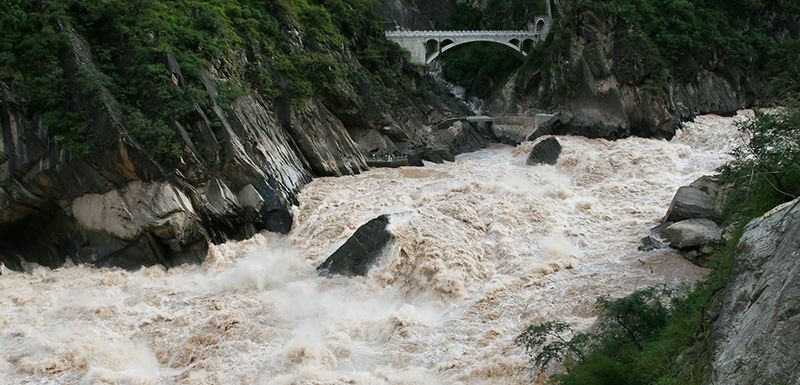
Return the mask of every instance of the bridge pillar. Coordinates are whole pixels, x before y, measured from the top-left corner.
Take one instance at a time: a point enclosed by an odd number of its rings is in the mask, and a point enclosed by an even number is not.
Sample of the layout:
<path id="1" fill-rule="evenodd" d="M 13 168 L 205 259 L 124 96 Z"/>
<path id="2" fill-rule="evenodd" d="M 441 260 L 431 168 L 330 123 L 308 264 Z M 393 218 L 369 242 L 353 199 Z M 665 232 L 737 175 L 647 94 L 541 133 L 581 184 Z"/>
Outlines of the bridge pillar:
<path id="1" fill-rule="evenodd" d="M 410 53 L 412 63 L 422 65 L 426 65 L 426 40 L 422 38 L 410 37 L 403 37 L 399 38 L 393 38 L 392 40 Z"/>

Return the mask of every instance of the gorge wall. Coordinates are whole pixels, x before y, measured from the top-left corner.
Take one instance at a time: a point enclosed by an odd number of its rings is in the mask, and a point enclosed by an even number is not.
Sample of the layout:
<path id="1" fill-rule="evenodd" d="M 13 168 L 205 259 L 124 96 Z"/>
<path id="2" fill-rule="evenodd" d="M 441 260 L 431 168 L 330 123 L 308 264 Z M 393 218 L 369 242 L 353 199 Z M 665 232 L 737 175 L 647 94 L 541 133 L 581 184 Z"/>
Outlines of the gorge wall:
<path id="1" fill-rule="evenodd" d="M 554 23 L 546 42 L 538 46 L 525 60 L 509 70 L 507 58 L 497 64 L 497 52 L 491 44 L 454 50 L 440 59 L 448 76 L 448 65 L 462 75 L 475 76 L 462 83 L 471 92 L 486 99 L 487 112 L 492 115 L 529 115 L 542 110 L 559 112 L 561 117 L 553 123 L 553 132 L 614 139 L 634 135 L 638 136 L 671 138 L 682 122 L 696 115 L 710 113 L 729 115 L 742 108 L 772 104 L 770 81 L 783 76 L 786 54 L 796 49 L 800 21 L 793 4 L 776 2 L 685 2 L 662 0 L 640 2 L 548 0 L 554 13 Z M 456 7 L 439 1 L 439 8 L 431 6 L 424 9 L 412 1 L 393 1 L 389 17 L 404 28 L 417 29 L 421 23 L 443 29 L 457 25 L 463 29 L 519 29 L 545 9 L 545 1 L 486 0 L 460 2 Z"/>
<path id="2" fill-rule="evenodd" d="M 383 31 L 395 24 L 408 29 L 441 28 L 466 4 L 482 11 L 481 27 L 516 29 L 545 7 L 521 0 L 451 1 L 384 0 L 380 2 L 299 0 L 266 4 L 254 1 L 191 1 L 94 4 L 76 0 L 24 2 L 4 10 L 0 50 L 0 262 L 18 269 L 23 258 L 53 267 L 68 261 L 129 267 L 157 263 L 172 265 L 202 259 L 207 243 L 247 237 L 259 230 L 289 232 L 294 195 L 312 176 L 352 174 L 400 158 L 419 165 L 421 159 L 438 161 L 482 147 L 492 134 L 465 123 L 442 129 L 433 124 L 448 116 L 469 114 L 467 107 L 443 91 L 418 67 L 410 66 L 402 49 L 383 38 Z M 552 126 L 553 132 L 612 138 L 634 135 L 670 138 L 682 120 L 699 113 L 730 113 L 741 107 L 769 102 L 766 84 L 750 71 L 729 71 L 724 60 L 686 59 L 688 72 L 678 80 L 664 76 L 663 63 L 649 61 L 652 45 L 633 36 L 619 21 L 620 14 L 572 1 L 551 1 L 557 19 L 550 35 L 486 102 L 492 115 L 528 114 L 540 109 L 561 111 L 560 117 Z M 798 23 L 774 4 L 754 18 L 772 35 L 796 36 Z"/>
<path id="3" fill-rule="evenodd" d="M 0 263 L 18 269 L 24 259 L 55 268 L 68 261 L 129 268 L 160 263 L 168 266 L 204 259 L 207 243 L 247 237 L 262 229 L 285 233 L 291 229 L 293 196 L 313 176 L 354 174 L 366 169 L 370 159 L 391 155 L 438 161 L 484 146 L 484 137 L 468 124 L 439 131 L 431 123 L 450 115 L 462 115 L 466 108 L 438 90 L 431 81 L 408 63 L 398 48 L 385 43 L 378 17 L 356 3 L 339 3 L 340 8 L 295 2 L 292 8 L 245 4 L 207 10 L 190 2 L 176 2 L 166 11 L 146 1 L 141 9 L 98 5 L 86 10 L 79 2 L 46 2 L 17 10 L 28 17 L 17 26 L 3 26 L 19 34 L 9 34 L 2 48 L 19 60 L 25 56 L 12 48 L 55 40 L 45 48 L 54 59 L 38 71 L 23 69 L 15 73 L 4 66 L 0 86 Z M 160 30 L 156 22 L 163 16 L 200 15 L 206 10 L 217 30 L 208 39 L 186 49 L 180 41 L 161 46 L 173 25 Z M 334 12 L 355 12 L 361 31 L 337 23 L 321 34 L 325 26 L 304 21 L 314 16 L 330 17 Z M 206 54 L 203 49 L 224 38 L 234 44 L 221 53 Z M 56 93 L 58 110 L 38 101 L 47 91 Z M 113 29 L 115 24 L 127 22 L 131 31 L 140 26 L 143 37 Z M 186 23 L 203 33 L 207 20 L 199 17 Z M 64 87 L 51 89 L 40 85 L 50 75 Z M 326 41 L 334 32 L 361 42 Z M 260 24 L 274 35 L 263 36 L 260 28 L 247 32 L 243 27 Z M 173 113 L 172 105 L 180 101 L 180 113 Z M 284 45 L 270 48 L 268 38 Z M 75 122 L 62 122 L 75 114 Z M 153 71 L 139 78 L 139 71 Z"/>
<path id="4" fill-rule="evenodd" d="M 754 9 L 732 4 L 721 7 L 663 1 L 655 8 L 646 3 L 636 6 L 619 2 L 589 2 L 553 1 L 558 20 L 549 38 L 491 99 L 489 109 L 491 113 L 524 115 L 542 109 L 561 112 L 561 117 L 552 125 L 555 132 L 613 139 L 632 135 L 671 138 L 682 122 L 698 114 L 713 113 L 727 115 L 745 107 L 766 105 L 771 102 L 769 80 L 779 76 L 769 62 L 780 57 L 781 45 L 798 35 L 796 13 L 782 11 L 779 4 L 760 4 Z"/>
<path id="5" fill-rule="evenodd" d="M 798 306 L 800 295 L 800 257 L 800 199 L 796 199 L 774 209 L 749 223 L 735 253 L 735 265 L 732 278 L 724 292 L 719 317 L 714 324 L 713 384 L 745 384 L 790 383 L 795 379 L 800 360 L 795 347 L 800 343 L 800 335 L 796 327 L 800 317 Z"/>

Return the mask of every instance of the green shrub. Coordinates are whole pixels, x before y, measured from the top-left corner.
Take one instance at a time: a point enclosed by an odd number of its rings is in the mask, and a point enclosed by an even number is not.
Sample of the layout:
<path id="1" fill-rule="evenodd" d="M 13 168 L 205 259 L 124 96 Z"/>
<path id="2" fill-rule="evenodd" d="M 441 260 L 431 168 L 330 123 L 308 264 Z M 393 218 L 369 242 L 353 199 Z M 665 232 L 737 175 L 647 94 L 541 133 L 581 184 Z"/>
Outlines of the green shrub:
<path id="1" fill-rule="evenodd" d="M 721 169 L 724 179 L 732 188 L 729 206 L 726 213 L 729 217 L 737 217 L 741 220 L 748 220 L 761 214 L 775 206 L 800 196 L 800 102 L 797 95 L 800 95 L 800 83 L 795 80 L 782 81 L 783 107 L 767 112 L 757 112 L 754 118 L 743 123 L 738 127 L 748 142 L 733 151 L 734 159 Z"/>
<path id="2" fill-rule="evenodd" d="M 469 95 L 486 98 L 506 82 L 512 73 L 521 67 L 525 60 L 508 47 L 487 43 L 472 43 L 457 47 L 442 54 L 439 59 L 445 79 L 464 88 Z M 461 3 L 457 4 L 448 21 L 442 28 L 452 30 L 476 30 L 485 29 L 518 30 L 523 28 L 527 22 L 533 21 L 535 16 L 542 16 L 545 12 L 545 1 L 491 0 L 486 7 L 486 12 L 469 4 Z"/>
<path id="3" fill-rule="evenodd" d="M 554 361 L 558 362 L 567 358 L 574 360 L 584 360 L 584 355 L 585 345 L 588 341 L 586 334 L 575 334 L 568 324 L 560 321 L 551 321 L 540 324 L 528 326 L 515 340 L 518 345 L 523 347 L 530 356 L 530 362 L 537 370 L 544 370 L 550 363 Z"/>

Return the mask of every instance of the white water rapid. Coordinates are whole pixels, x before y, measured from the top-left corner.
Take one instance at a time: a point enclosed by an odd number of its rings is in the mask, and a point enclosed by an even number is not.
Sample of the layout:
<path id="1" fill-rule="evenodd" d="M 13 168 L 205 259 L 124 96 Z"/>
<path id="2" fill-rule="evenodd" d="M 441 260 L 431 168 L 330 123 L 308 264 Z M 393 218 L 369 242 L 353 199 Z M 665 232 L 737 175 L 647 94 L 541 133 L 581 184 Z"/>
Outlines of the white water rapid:
<path id="1" fill-rule="evenodd" d="M 575 137 L 558 137 L 564 149 L 556 166 L 525 166 L 531 142 L 514 148 L 499 146 L 457 157 L 456 163 L 428 164 L 423 168 L 377 169 L 354 176 L 316 179 L 303 190 L 290 236 L 263 234 L 242 242 L 213 246 L 204 265 L 164 269 L 156 266 L 135 271 L 69 266 L 53 270 L 31 266 L 25 274 L 6 271 L 0 277 L 0 384 L 361 384 L 365 385 L 402 384 L 530 384 L 525 353 L 512 340 L 527 324 L 560 318 L 582 329 L 593 322 L 595 299 L 602 295 L 621 296 L 643 287 L 663 283 L 674 286 L 696 281 L 707 273 L 669 250 L 639 252 L 637 243 L 664 214 L 676 189 L 721 165 L 738 140 L 734 123 L 748 113 L 733 117 L 702 116 L 690 123 L 671 141 L 631 138 L 612 142 Z M 348 238 L 358 226 L 383 213 L 393 213 L 391 227 L 397 239 L 394 246 L 366 278 L 318 278 L 314 268 Z"/>

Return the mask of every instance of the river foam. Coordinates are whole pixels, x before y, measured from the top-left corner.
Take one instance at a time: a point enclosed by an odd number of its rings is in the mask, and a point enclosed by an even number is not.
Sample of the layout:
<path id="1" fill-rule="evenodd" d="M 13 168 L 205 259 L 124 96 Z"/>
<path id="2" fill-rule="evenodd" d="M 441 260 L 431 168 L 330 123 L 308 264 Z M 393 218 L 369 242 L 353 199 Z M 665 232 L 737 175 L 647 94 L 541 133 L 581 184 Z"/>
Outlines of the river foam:
<path id="1" fill-rule="evenodd" d="M 315 179 L 302 191 L 291 235 L 260 234 L 249 240 L 212 247 L 204 265 L 173 268 L 150 267 L 133 272 L 72 266 L 52 270 L 30 265 L 26 273 L 3 272 L 0 282 L 0 383 L 7 384 L 461 384 L 529 384 L 525 354 L 512 340 L 529 323 L 562 318 L 582 329 L 596 317 L 595 300 L 600 295 L 621 296 L 651 284 L 681 285 L 702 278 L 706 272 L 667 250 L 638 252 L 637 242 L 664 214 L 675 189 L 720 166 L 738 139 L 733 123 L 750 113 L 732 117 L 702 116 L 685 126 L 672 141 L 632 138 L 615 141 L 558 136 L 564 149 L 556 166 L 525 166 L 525 158 L 534 143 L 525 143 L 515 148 L 499 146 L 457 157 L 456 162 L 417 168 L 379 169 L 353 176 Z M 318 278 L 314 269 L 366 220 L 392 212 L 390 228 L 397 240 L 366 278 Z"/>

